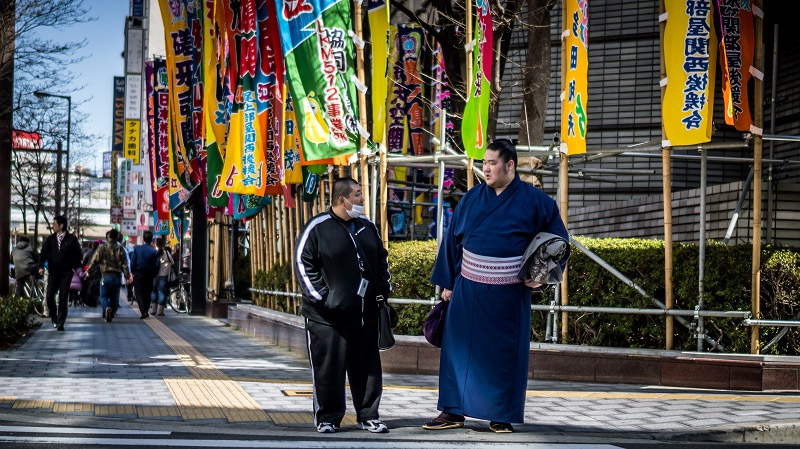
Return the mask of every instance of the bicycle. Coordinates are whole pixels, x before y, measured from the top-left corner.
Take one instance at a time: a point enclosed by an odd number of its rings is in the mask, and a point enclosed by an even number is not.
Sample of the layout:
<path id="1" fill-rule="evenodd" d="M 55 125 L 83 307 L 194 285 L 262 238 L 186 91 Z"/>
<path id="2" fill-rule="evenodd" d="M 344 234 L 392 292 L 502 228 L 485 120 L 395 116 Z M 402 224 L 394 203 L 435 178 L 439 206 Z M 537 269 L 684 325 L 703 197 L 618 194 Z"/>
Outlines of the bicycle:
<path id="1" fill-rule="evenodd" d="M 182 272 L 179 277 L 179 281 L 177 286 L 171 288 L 167 298 L 167 302 L 172 309 L 176 312 L 182 314 L 186 313 L 191 315 L 191 308 L 190 285 L 189 274 Z"/>
<path id="2" fill-rule="evenodd" d="M 35 276 L 29 276 L 23 287 L 23 294 L 26 298 L 30 298 L 33 302 L 34 306 L 34 312 L 38 315 L 44 317 L 48 315 L 46 312 L 46 298 L 45 294 L 46 284 L 46 280 L 44 277 L 40 277 L 33 275 Z"/>

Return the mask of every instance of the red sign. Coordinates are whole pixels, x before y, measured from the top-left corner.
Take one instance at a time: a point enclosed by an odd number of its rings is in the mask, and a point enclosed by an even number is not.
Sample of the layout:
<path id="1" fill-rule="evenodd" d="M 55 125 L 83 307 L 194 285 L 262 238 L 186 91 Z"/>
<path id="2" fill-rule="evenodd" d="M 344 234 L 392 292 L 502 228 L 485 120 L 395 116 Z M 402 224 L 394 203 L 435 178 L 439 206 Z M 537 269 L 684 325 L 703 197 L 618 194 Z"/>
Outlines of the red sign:
<path id="1" fill-rule="evenodd" d="M 34 150 L 41 149 L 42 141 L 40 134 L 35 132 L 29 132 L 18 130 L 13 130 L 12 139 L 13 145 L 12 143 L 13 149 L 21 149 Z"/>
<path id="2" fill-rule="evenodd" d="M 123 215 L 123 211 L 122 207 L 118 206 L 112 206 L 111 209 L 111 223 L 120 224 L 122 221 Z"/>

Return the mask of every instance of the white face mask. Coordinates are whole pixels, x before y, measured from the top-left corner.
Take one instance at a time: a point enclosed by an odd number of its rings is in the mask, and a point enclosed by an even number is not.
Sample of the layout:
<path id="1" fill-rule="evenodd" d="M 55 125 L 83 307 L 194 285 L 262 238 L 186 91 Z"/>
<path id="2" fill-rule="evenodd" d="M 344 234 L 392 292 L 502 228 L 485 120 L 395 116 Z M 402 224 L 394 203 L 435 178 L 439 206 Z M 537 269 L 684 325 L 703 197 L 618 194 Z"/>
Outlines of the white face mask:
<path id="1" fill-rule="evenodd" d="M 364 207 L 360 205 L 356 205 L 352 203 L 351 203 L 346 199 L 343 200 L 347 201 L 352 207 L 351 211 L 346 209 L 347 214 L 351 217 L 354 218 L 358 218 L 362 216 L 364 212 Z"/>

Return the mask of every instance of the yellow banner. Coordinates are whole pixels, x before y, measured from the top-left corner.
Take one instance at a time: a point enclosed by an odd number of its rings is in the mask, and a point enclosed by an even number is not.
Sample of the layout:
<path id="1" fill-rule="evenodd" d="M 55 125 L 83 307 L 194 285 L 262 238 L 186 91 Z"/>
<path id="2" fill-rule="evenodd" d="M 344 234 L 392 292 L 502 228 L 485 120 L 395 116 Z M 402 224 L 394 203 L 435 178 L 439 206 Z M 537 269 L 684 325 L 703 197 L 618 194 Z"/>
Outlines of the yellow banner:
<path id="1" fill-rule="evenodd" d="M 665 58 L 666 74 L 666 87 L 662 107 L 663 126 L 670 146 L 689 145 L 707 142 L 711 139 L 712 126 L 714 85 L 716 63 L 717 41 L 712 18 L 712 3 L 692 0 L 665 0 L 667 20 L 662 44 Z"/>
<path id="2" fill-rule="evenodd" d="M 388 0 L 369 0 L 368 5 L 368 16 L 371 38 L 371 67 L 372 71 L 371 82 L 372 122 L 372 134 L 375 141 L 381 148 L 386 149 L 386 124 L 387 108 L 388 74 L 387 67 L 389 58 L 390 18 Z"/>
<path id="3" fill-rule="evenodd" d="M 564 37 L 562 58 L 566 65 L 565 78 L 562 84 L 564 88 L 562 95 L 561 151 L 568 154 L 581 154 L 586 152 L 588 85 L 588 0 L 565 0 L 567 22 L 565 30 L 568 34 Z"/>
<path id="4" fill-rule="evenodd" d="M 140 120 L 125 120 L 124 136 L 124 158 L 132 160 L 134 164 L 139 164 L 140 158 L 140 139 L 141 135 Z"/>
<path id="5" fill-rule="evenodd" d="M 301 148 L 300 137 L 298 131 L 296 114 L 291 96 L 286 88 L 287 83 L 285 83 L 283 89 L 285 101 L 284 117 L 284 132 L 283 137 L 284 141 L 282 146 L 284 170 L 284 177 L 282 181 L 282 185 L 295 184 L 302 184 L 303 180 L 300 162 L 302 153 Z"/>

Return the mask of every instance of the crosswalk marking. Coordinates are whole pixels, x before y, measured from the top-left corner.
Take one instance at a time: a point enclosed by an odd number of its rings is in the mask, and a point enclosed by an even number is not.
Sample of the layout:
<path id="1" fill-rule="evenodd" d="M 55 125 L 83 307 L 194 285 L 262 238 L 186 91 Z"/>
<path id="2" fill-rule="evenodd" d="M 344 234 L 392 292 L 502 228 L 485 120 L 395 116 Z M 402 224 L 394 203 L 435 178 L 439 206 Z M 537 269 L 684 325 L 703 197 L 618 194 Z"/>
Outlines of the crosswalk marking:
<path id="1" fill-rule="evenodd" d="M 134 430 L 95 428 L 65 427 L 47 427 L 25 426 L 4 426 L 0 425 L 0 432 L 33 433 L 48 433 L 71 434 L 102 434 L 107 435 L 111 434 L 128 435 L 170 435 L 172 431 L 158 431 Z M 6 438 L 1 435 L 0 438 Z"/>

